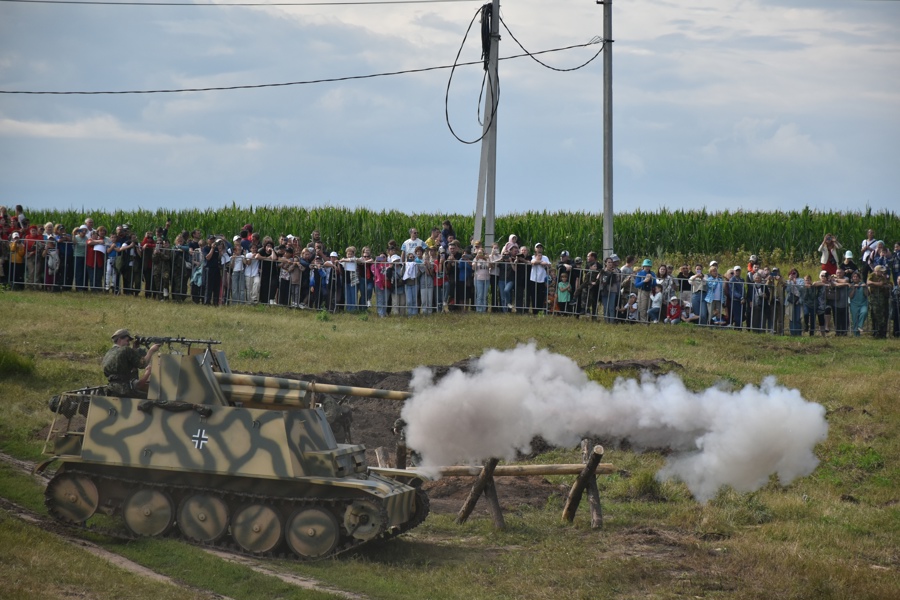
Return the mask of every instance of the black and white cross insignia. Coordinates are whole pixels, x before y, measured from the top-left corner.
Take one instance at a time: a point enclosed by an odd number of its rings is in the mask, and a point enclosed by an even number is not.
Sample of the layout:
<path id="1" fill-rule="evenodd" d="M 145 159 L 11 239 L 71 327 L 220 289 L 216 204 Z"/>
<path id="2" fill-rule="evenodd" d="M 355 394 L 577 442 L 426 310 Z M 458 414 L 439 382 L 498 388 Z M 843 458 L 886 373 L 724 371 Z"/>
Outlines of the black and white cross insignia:
<path id="1" fill-rule="evenodd" d="M 206 434 L 205 430 L 201 429 L 198 429 L 197 433 L 192 436 L 192 440 L 194 444 L 196 449 L 200 449 L 202 450 L 204 446 L 209 440 L 208 436 Z"/>

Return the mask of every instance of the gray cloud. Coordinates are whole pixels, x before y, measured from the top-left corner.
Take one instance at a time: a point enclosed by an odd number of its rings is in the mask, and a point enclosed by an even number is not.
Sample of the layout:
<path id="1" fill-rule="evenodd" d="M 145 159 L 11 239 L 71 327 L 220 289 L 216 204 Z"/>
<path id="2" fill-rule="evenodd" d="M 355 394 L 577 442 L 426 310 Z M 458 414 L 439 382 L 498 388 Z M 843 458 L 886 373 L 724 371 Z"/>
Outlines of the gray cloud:
<path id="1" fill-rule="evenodd" d="M 687 5 L 638 0 L 614 6 L 616 209 L 661 207 L 775 209 L 802 198 L 819 208 L 847 209 L 848 192 L 878 208 L 891 208 L 900 179 L 896 139 L 900 139 L 900 67 L 897 62 L 900 7 L 874 2 L 825 9 L 818 3 L 693 1 Z M 149 96 L 0 96 L 0 198 L 34 206 L 114 208 L 124 195 L 146 206 L 218 206 L 230 202 L 364 205 L 422 211 L 470 212 L 474 201 L 480 148 L 457 144 L 444 125 L 444 98 L 448 70 L 370 80 L 261 90 Z M 0 90 L 137 89 L 221 86 L 292 81 L 449 64 L 476 5 L 442 5 L 410 9 L 346 9 L 141 8 L 30 6 L 0 5 Z M 548 208 L 598 211 L 601 205 L 601 60 L 570 74 L 551 73 L 527 59 L 502 62 L 498 152 L 498 209 L 502 212 Z M 544 3 L 528 0 L 505 8 L 502 15 L 525 46 L 533 50 L 582 42 L 599 33 L 602 11 L 591 3 L 569 3 L 549 14 Z M 481 79 L 480 67 L 467 67 L 456 72 L 450 97 L 450 120 L 463 138 L 479 136 L 476 105 Z M 552 65 L 579 64 L 596 50 L 591 48 L 542 57 Z M 481 48 L 472 36 L 461 59 L 476 60 Z M 519 52 L 507 35 L 500 44 L 504 56 Z"/>

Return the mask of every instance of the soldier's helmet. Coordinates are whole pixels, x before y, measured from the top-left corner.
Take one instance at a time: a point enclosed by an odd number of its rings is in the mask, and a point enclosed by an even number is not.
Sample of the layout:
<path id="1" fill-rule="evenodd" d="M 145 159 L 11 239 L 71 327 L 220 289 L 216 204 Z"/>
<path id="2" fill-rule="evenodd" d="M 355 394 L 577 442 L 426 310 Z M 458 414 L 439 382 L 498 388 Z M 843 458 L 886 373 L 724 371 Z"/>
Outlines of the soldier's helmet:
<path id="1" fill-rule="evenodd" d="M 115 342 L 121 338 L 126 337 L 129 339 L 133 339 L 133 337 L 128 330 L 123 328 L 116 331 L 111 337 L 112 341 Z"/>

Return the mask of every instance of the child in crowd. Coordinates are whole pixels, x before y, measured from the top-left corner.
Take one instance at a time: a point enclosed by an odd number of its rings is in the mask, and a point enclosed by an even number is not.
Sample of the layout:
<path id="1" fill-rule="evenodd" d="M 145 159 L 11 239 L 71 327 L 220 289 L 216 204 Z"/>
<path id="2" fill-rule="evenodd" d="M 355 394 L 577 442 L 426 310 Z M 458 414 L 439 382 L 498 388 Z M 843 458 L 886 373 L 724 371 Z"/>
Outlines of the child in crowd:
<path id="1" fill-rule="evenodd" d="M 662 286 L 658 284 L 653 286 L 650 298 L 650 307 L 648 313 L 648 321 L 652 323 L 657 323 L 659 322 L 662 305 Z"/>
<path id="2" fill-rule="evenodd" d="M 668 304 L 667 303 L 666 317 L 664 322 L 668 324 L 679 324 L 682 320 L 682 307 L 678 296 L 672 296 Z"/>
<path id="3" fill-rule="evenodd" d="M 711 309 L 710 324 L 717 326 L 723 326 L 727 325 L 727 320 L 722 316 L 721 311 L 721 304 L 715 303 L 709 303 L 712 307 Z"/>
<path id="4" fill-rule="evenodd" d="M 559 275 L 559 281 L 557 285 L 557 301 L 559 312 L 565 315 L 569 314 L 569 304 L 571 300 L 571 285 L 569 281 L 569 276 L 568 272 L 561 272 Z"/>
<path id="5" fill-rule="evenodd" d="M 637 323 L 639 314 L 638 310 L 637 293 L 631 293 L 622 307 L 617 310 L 621 313 L 624 313 L 625 317 L 627 323 L 632 324 Z"/>
<path id="6" fill-rule="evenodd" d="M 682 317 L 682 321 L 695 324 L 700 322 L 700 315 L 695 312 L 690 302 L 686 302 L 683 304 Z"/>

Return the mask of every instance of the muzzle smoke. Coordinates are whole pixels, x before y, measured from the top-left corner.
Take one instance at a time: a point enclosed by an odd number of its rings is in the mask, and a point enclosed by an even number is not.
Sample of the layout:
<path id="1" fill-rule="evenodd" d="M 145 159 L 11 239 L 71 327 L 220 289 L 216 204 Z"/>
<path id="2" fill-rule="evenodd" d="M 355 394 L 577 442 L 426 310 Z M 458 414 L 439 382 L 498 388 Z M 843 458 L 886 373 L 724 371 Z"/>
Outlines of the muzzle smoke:
<path id="1" fill-rule="evenodd" d="M 517 451 L 528 452 L 531 439 L 538 434 L 554 445 L 574 447 L 582 437 L 597 437 L 600 441 L 627 438 L 636 450 L 667 447 L 673 451 L 657 476 L 662 479 L 677 478 L 686 484 L 696 499 L 705 503 L 725 484 L 743 493 L 763 487 L 774 472 L 783 486 L 812 472 L 819 462 L 812 449 L 828 435 L 824 406 L 804 400 L 798 391 L 779 386 L 771 376 L 758 387 L 749 385 L 735 392 L 714 387 L 700 392 L 690 392 L 676 375 L 645 376 L 642 381 L 619 379 L 610 390 L 588 380 L 584 372 L 570 358 L 527 344 L 508 351 L 488 350 L 467 374 L 455 369 L 436 383 L 430 370 L 424 367 L 415 370 L 412 382 L 413 396 L 405 404 L 402 414 L 407 423 L 407 443 L 421 454 L 424 468 L 463 463 L 478 463 L 493 457 L 514 460 Z"/>

